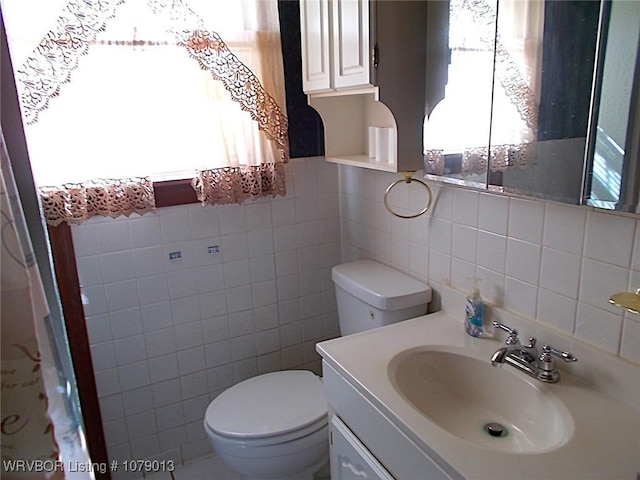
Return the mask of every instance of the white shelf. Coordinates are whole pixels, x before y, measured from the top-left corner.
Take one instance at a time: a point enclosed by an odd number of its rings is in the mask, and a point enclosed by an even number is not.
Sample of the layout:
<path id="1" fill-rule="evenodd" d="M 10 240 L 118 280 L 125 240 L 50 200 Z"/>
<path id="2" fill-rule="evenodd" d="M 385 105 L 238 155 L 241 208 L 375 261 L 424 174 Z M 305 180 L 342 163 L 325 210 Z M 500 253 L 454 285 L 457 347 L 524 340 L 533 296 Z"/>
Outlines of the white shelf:
<path id="1" fill-rule="evenodd" d="M 351 95 L 372 95 L 375 101 L 379 101 L 379 87 L 371 85 L 367 85 L 365 86 L 361 86 L 349 88 L 345 88 L 338 90 L 333 90 L 321 91 L 308 94 L 308 98 L 316 98 L 335 97 Z"/>
<path id="2" fill-rule="evenodd" d="M 397 162 L 378 161 L 368 156 L 369 136 L 369 127 L 386 127 L 397 131 L 395 117 L 386 105 L 381 102 L 377 101 L 377 87 L 364 89 L 352 90 L 347 94 L 314 95 L 309 97 L 309 104 L 319 113 L 323 120 L 325 131 L 325 154 L 328 161 L 338 163 L 392 172 L 399 172 Z"/>
<path id="3" fill-rule="evenodd" d="M 329 156 L 325 157 L 328 162 L 353 166 L 378 170 L 381 171 L 398 172 L 396 163 L 378 162 L 366 155 L 359 154 L 357 155 L 343 155 Z"/>

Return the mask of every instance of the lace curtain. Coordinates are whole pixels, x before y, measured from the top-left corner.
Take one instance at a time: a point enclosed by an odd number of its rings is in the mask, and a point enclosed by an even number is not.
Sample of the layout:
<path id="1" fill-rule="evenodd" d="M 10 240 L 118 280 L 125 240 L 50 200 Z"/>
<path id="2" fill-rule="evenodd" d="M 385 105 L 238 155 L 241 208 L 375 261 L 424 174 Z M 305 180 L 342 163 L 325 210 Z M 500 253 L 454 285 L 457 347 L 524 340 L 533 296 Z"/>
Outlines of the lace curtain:
<path id="1" fill-rule="evenodd" d="M 243 0 L 238 2 L 186 0 L 73 0 L 65 3 L 62 14 L 48 6 L 48 27 L 55 24 L 34 49 L 29 49 L 44 21 L 31 19 L 29 13 L 40 0 L 3 0 L 10 5 L 7 29 L 26 128 L 26 135 L 36 181 L 40 188 L 48 224 L 80 223 L 93 214 L 115 216 L 154 211 L 153 181 L 190 178 L 199 200 L 205 203 L 242 203 L 245 199 L 285 193 L 284 165 L 288 160 L 287 119 L 285 113 L 284 81 L 276 0 Z M 30 1 L 21 13 L 15 4 Z M 31 28 L 20 30 L 21 21 Z"/>
<path id="2" fill-rule="evenodd" d="M 451 49 L 451 59 L 444 99 L 435 107 L 429 118 L 425 120 L 424 137 L 425 173 L 440 175 L 448 174 L 445 162 L 445 154 L 462 154 L 460 173 L 463 177 L 486 174 L 488 168 L 495 172 L 515 167 L 525 167 L 536 162 L 537 114 L 540 88 L 544 3 L 536 0 L 451 0 L 449 9 L 450 17 L 449 45 Z"/>

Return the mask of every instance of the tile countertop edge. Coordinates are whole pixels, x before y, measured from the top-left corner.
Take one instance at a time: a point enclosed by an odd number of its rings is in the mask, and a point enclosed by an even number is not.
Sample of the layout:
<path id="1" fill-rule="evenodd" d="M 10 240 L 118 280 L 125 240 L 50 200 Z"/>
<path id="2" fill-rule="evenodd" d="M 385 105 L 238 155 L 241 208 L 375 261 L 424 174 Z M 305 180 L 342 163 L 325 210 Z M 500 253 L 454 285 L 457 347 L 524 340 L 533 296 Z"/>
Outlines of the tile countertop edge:
<path id="1" fill-rule="evenodd" d="M 574 375 L 568 375 L 564 383 L 555 384 L 556 392 L 564 392 L 562 397 L 577 405 L 574 410 L 582 420 L 577 427 L 581 433 L 580 441 L 572 441 L 555 451 L 537 454 L 516 455 L 488 450 L 463 442 L 429 422 L 416 410 L 404 402 L 398 402 L 398 394 L 387 388 L 380 389 L 379 385 L 387 383 L 387 367 L 389 360 L 399 351 L 417 346 L 432 345 L 444 345 L 457 349 L 481 351 L 488 359 L 496 343 L 470 337 L 464 334 L 462 322 L 449 316 L 448 311 L 437 313 L 347 337 L 343 337 L 321 343 L 316 347 L 325 360 L 362 394 L 376 405 L 399 428 L 426 451 L 433 450 L 446 462 L 468 478 L 506 478 L 515 471 L 521 472 L 524 478 L 537 478 L 541 475 L 560 475 L 564 479 L 573 474 L 575 478 L 626 478 L 630 468 L 640 468 L 637 458 L 638 448 L 634 440 L 628 440 L 619 447 L 615 446 L 623 440 L 605 426 L 604 435 L 585 435 L 592 427 L 585 427 L 585 409 L 589 413 L 589 395 L 578 397 L 584 393 L 574 387 L 581 380 Z M 634 424 L 633 411 L 626 408 L 621 418 Z M 380 332 L 399 327 L 397 334 L 380 337 Z M 608 415 L 603 415 L 587 423 L 601 424 Z M 614 409 L 616 405 L 607 401 L 603 404 L 607 410 Z M 625 458 L 625 468 L 615 462 L 615 458 Z M 614 428 L 623 428 L 621 421 L 613 421 Z M 458 323 L 456 328 L 444 328 L 450 322 Z M 437 441 L 430 440 L 428 447 L 425 439 L 435 437 Z M 351 355 L 344 352 L 358 352 L 358 355 Z M 586 461 L 587 457 L 596 463 Z M 479 472 L 486 476 L 478 477 Z"/>

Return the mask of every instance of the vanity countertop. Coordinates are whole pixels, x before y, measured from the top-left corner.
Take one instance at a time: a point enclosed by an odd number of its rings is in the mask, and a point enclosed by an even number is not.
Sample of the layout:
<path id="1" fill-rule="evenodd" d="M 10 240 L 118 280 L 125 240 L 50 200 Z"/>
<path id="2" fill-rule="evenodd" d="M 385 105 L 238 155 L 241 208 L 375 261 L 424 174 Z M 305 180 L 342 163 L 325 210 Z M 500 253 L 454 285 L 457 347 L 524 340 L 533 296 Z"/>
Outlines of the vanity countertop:
<path id="1" fill-rule="evenodd" d="M 390 362 L 398 353 L 417 348 L 447 349 L 490 363 L 492 352 L 504 345 L 500 340 L 481 338 L 473 338 L 465 334 L 462 321 L 445 312 L 438 312 L 377 329 L 318 343 L 317 349 L 325 361 L 332 367 L 423 451 L 430 452 L 436 461 L 445 462 L 466 479 L 519 479 L 554 479 L 635 480 L 640 468 L 640 368 L 594 350 L 600 368 L 585 381 L 579 374 L 585 369 L 572 369 L 574 364 L 560 365 L 561 380 L 554 384 L 546 384 L 530 378 L 507 365 L 503 368 L 532 382 L 542 392 L 552 392 L 569 410 L 573 420 L 573 432 L 565 443 L 553 450 L 539 453 L 516 453 L 499 451 L 458 438 L 435 424 L 403 398 L 394 387 L 388 373 Z M 615 381 L 623 379 L 627 391 L 619 393 L 606 368 L 618 370 Z M 573 350 L 581 361 L 591 353 L 584 345 Z M 609 366 L 602 366 L 602 362 L 611 362 Z M 602 394 L 609 389 L 613 395 Z M 541 335 L 540 341 L 549 341 Z"/>

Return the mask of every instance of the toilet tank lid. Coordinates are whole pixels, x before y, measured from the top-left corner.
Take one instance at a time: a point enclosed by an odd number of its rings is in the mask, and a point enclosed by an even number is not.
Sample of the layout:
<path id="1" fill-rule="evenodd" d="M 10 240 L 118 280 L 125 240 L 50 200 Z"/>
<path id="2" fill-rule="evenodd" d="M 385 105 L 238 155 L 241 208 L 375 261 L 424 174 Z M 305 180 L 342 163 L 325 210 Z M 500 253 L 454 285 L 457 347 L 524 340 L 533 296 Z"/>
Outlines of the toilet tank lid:
<path id="1" fill-rule="evenodd" d="M 289 370 L 260 375 L 243 381 L 227 389 L 212 401 L 206 411 L 205 420 L 208 426 L 217 433 L 232 437 L 257 438 L 284 434 L 307 426 L 318 421 L 327 416 L 327 408 L 321 379 L 311 372 L 303 370 Z"/>
<path id="2" fill-rule="evenodd" d="M 339 286 L 350 294 L 372 306 L 384 310 L 395 310 L 412 307 L 424 304 L 425 305 L 431 301 L 431 287 L 403 273 L 372 260 L 361 260 L 334 266 L 332 270 L 332 280 Z"/>

